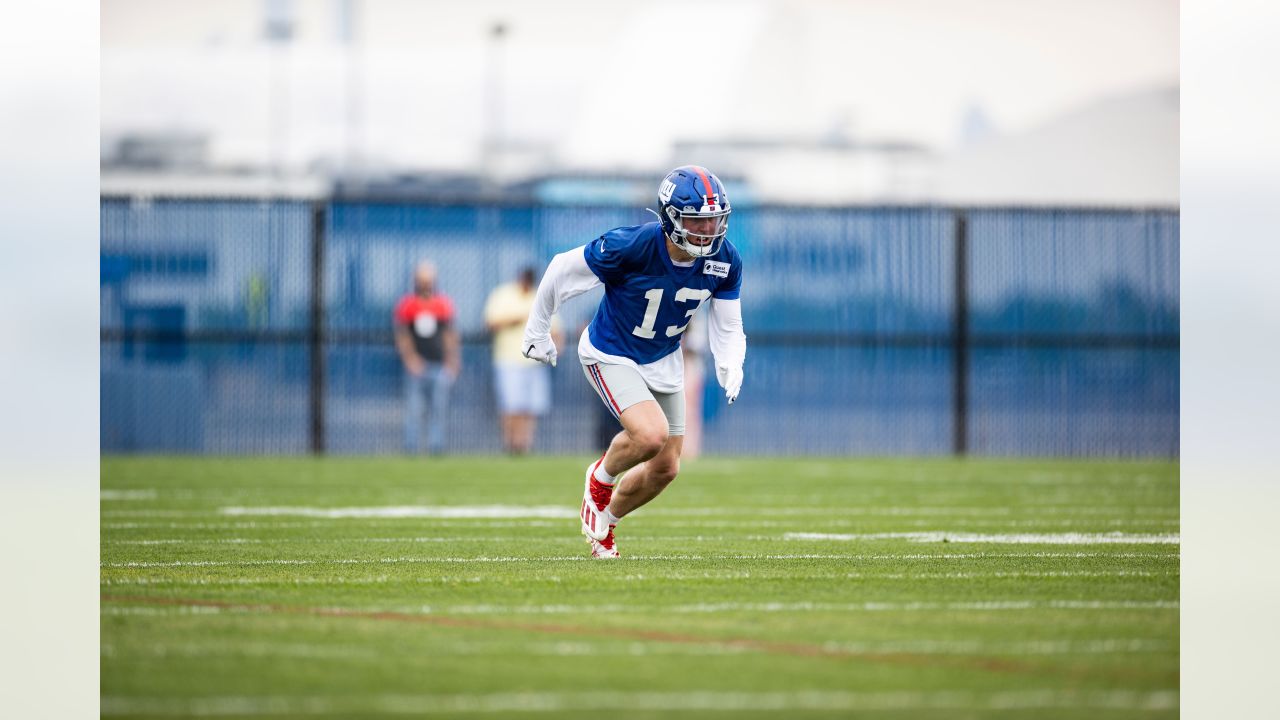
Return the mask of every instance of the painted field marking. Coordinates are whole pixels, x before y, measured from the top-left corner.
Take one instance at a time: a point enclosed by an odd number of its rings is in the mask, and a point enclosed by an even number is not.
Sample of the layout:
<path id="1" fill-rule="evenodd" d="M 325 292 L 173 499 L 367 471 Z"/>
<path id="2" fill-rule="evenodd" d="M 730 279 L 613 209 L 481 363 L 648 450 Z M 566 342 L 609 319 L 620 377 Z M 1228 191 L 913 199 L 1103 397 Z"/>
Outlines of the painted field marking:
<path id="1" fill-rule="evenodd" d="M 311 507 L 224 507 L 219 509 L 219 514 L 233 516 L 291 516 L 333 519 L 344 518 L 471 518 L 484 519 L 507 518 L 575 518 L 578 514 L 570 508 L 558 506 L 526 506 L 490 505 L 486 506 L 389 506 L 325 508 Z"/>
<path id="2" fill-rule="evenodd" d="M 108 518 L 170 518 L 203 517 L 213 514 L 213 510 L 184 510 L 162 509 L 108 509 L 101 511 L 100 516 Z"/>
<path id="3" fill-rule="evenodd" d="M 252 641 L 243 643 L 183 643 L 179 644 L 153 643 L 141 647 L 131 646 L 126 649 L 121 649 L 110 643 L 100 644 L 100 656 L 106 658 L 143 655 L 148 657 L 169 658 L 178 657 L 199 659 L 215 655 L 228 655 L 234 657 L 282 658 L 331 660 L 346 664 L 353 661 L 376 662 L 385 658 L 385 653 L 371 646 L 329 645 L 306 643 L 284 643 Z"/>
<path id="4" fill-rule="evenodd" d="M 956 654 L 1040 655 L 1146 654 L 1171 653 L 1177 650 L 1177 643 L 1168 639 L 1113 638 L 1081 641 L 1052 640 L 994 643 L 975 640 L 938 641 L 897 641 L 873 643 L 829 642 L 823 644 L 824 648 L 855 654 L 908 653 L 949 655 Z M 444 643 L 432 640 L 429 647 L 432 655 L 464 656 L 521 655 L 564 657 L 599 656 L 711 656 L 738 655 L 753 652 L 750 648 L 717 645 L 693 646 L 627 641 L 573 641 L 512 643 L 508 640 L 489 642 Z M 248 641 L 241 643 L 232 641 L 217 643 L 155 643 L 121 649 L 110 643 L 100 643 L 100 656 L 106 658 L 134 655 L 200 658 L 212 655 L 297 658 L 331 660 L 345 663 L 355 660 L 375 662 L 386 656 L 372 646 Z"/>
<path id="5" fill-rule="evenodd" d="M 991 655 L 1067 655 L 1175 653 L 1178 649 L 1177 641 L 1167 639 L 1116 638 L 1081 641 L 1048 640 L 996 643 L 977 641 L 900 641 L 873 643 L 825 642 L 823 648 L 856 654 L 907 653 L 946 655 L 986 654 Z M 516 654 L 563 656 L 670 655 L 715 655 L 740 654 L 751 651 L 736 647 L 685 647 L 677 645 L 629 643 L 606 642 L 570 642 L 518 644 L 514 646 L 504 643 L 493 648 L 476 648 L 474 644 L 462 644 L 443 649 L 433 642 L 432 651 L 459 655 Z"/>
<path id="6" fill-rule="evenodd" d="M 235 603 L 224 601 L 147 596 L 119 596 L 103 594 L 100 598 L 101 603 L 129 603 L 150 606 L 215 608 L 220 611 L 308 616 L 426 624 L 444 627 L 515 631 L 561 635 L 598 636 L 605 634 L 610 640 L 630 640 L 706 646 L 713 645 L 744 648 L 771 654 L 816 658 L 853 659 L 896 665 L 958 667 L 964 670 L 1038 675 L 1044 672 L 1043 665 L 1014 659 L 985 656 L 956 655 L 946 656 L 906 653 L 854 654 L 812 643 L 771 641 L 753 638 L 732 638 L 696 635 L 638 628 L 582 626 L 530 622 L 510 619 L 485 619 L 465 616 L 432 614 L 429 605 L 409 611 Z M 1121 671 L 1115 668 L 1096 670 L 1086 666 L 1066 670 L 1063 675 L 1080 680 L 1105 672 L 1107 678 L 1137 677 L 1149 682 L 1156 677 L 1176 685 L 1178 673 L 1142 668 Z M 982 608 L 1022 609 L 1023 603 L 993 601 Z M 1101 601 L 1083 601 L 1103 609 L 1115 604 Z M 1074 607 L 1082 601 L 1067 601 Z M 653 608 L 645 606 L 645 612 L 652 612 Z M 1017 607 L 1005 608 L 1006 603 Z"/>
<path id="7" fill-rule="evenodd" d="M 318 585 L 322 586 L 371 585 L 396 583 L 411 584 L 473 584 L 498 581 L 498 578 L 472 577 L 393 577 L 382 575 L 360 578 L 298 576 L 270 577 L 232 577 L 228 578 L 210 577 L 182 578 L 158 577 L 126 578 L 110 578 L 100 581 L 100 586 L 110 587 L 149 586 L 244 586 L 271 585 Z M 552 576 L 538 579 L 560 583 L 560 578 Z"/>
<path id="8" fill-rule="evenodd" d="M 584 554 L 568 556 L 523 556 L 431 557 L 350 558 L 328 559 L 289 559 L 279 558 L 248 560 L 135 561 L 100 563 L 102 568 L 207 567 L 227 567 L 289 565 L 328 565 L 424 564 L 435 563 L 509 563 L 578 562 L 594 561 Z M 1016 553 L 1004 554 L 973 553 L 969 554 L 868 555 L 846 554 L 743 554 L 703 556 L 699 555 L 626 555 L 621 561 L 651 560 L 677 562 L 691 562 L 737 560 L 786 560 L 809 559 L 839 560 L 900 559 L 969 559 L 1035 557 L 1073 557 L 1155 558 L 1176 559 L 1178 554 L 1100 553 Z"/>
<path id="9" fill-rule="evenodd" d="M 822 541 L 868 541 L 900 539 L 918 543 L 950 542 L 956 543 L 1039 544 L 1180 544 L 1179 534 L 1129 534 L 1117 532 L 1105 533 L 1014 534 L 986 534 L 935 532 L 896 532 L 849 534 L 819 533 L 784 533 L 783 538 L 787 540 Z"/>
<path id="10" fill-rule="evenodd" d="M 1179 608 L 1179 601 L 1132 601 L 1064 600 L 1035 601 L 1025 600 L 990 600 L 986 601 L 940 603 L 936 602 L 866 602 L 860 603 L 784 602 L 742 603 L 734 602 L 681 604 L 656 607 L 647 605 L 606 604 L 589 606 L 566 604 L 530 605 L 505 605 L 487 604 L 440 606 L 424 606 L 415 609 L 429 614 L 458 615 L 530 615 L 587 613 L 598 614 L 658 612 L 662 614 L 711 614 L 729 612 L 790 613 L 829 612 L 915 612 L 928 611 L 975 612 L 1026 610 L 1166 610 Z M 398 611 L 411 612 L 416 608 L 404 608 Z"/>
<path id="11" fill-rule="evenodd" d="M 532 539 L 528 536 L 454 535 L 449 536 L 379 537 L 272 538 L 268 539 L 235 537 L 225 538 L 179 538 L 107 540 L 106 545 L 142 545 L 223 544 L 283 544 L 298 543 L 310 545 L 321 544 L 365 543 L 372 544 L 494 542 L 510 543 L 514 542 L 525 543 Z M 693 535 L 662 535 L 650 540 L 680 542 L 766 541 L 778 542 L 778 536 L 715 536 Z M 577 542 L 579 537 L 567 535 L 563 538 L 555 537 L 538 538 L 544 540 L 557 540 L 566 539 Z"/>
<path id="12" fill-rule="evenodd" d="M 338 537 L 316 538 L 273 538 L 269 539 L 233 537 L 229 538 L 176 538 L 120 540 L 107 540 L 107 545 L 144 545 L 217 544 L 274 544 L 301 543 L 309 545 L 320 544 L 365 543 L 376 544 L 399 543 L 442 543 L 465 542 L 527 542 L 529 537 L 509 537 L 499 536 L 469 535 L 461 536 L 408 537 L 401 538 L 387 537 L 364 537 L 348 538 Z"/>
<path id="13" fill-rule="evenodd" d="M 863 573 L 849 573 L 841 577 L 853 579 L 879 580 L 883 579 L 904 580 L 973 579 L 1042 578 L 1069 578 L 1073 577 L 1090 578 L 1133 577 L 1176 577 L 1180 573 L 1176 570 L 1165 572 L 1130 570 L 1107 570 L 1105 571 L 1017 571 L 982 573 L 968 572 L 934 573 L 903 573 L 885 574 Z"/>
<path id="14" fill-rule="evenodd" d="M 198 517 L 212 515 L 309 517 L 329 519 L 360 518 L 570 518 L 578 516 L 571 506 L 530 506 L 508 505 L 456 506 L 393 505 L 388 506 L 340 507 L 297 506 L 237 506 L 192 510 L 162 509 L 108 509 L 101 511 L 101 516 L 120 518 L 165 518 Z M 983 517 L 1008 517 L 1016 515 L 1129 516 L 1177 516 L 1180 510 L 1176 505 L 1132 506 L 1121 507 L 1097 506 L 1028 505 L 1019 507 L 904 506 L 826 507 L 822 512 L 827 516 L 949 517 L 956 516 Z M 669 507 L 647 508 L 640 511 L 646 518 L 681 517 L 731 517 L 739 520 L 757 517 L 813 517 L 813 507 L 760 506 L 740 508 L 691 508 Z"/>
<path id="15" fill-rule="evenodd" d="M 578 562 L 594 560 L 587 555 L 551 557 L 488 556 L 470 557 L 393 557 L 387 558 L 291 559 L 279 558 L 229 561 L 213 560 L 173 561 L 145 561 L 101 563 L 100 567 L 111 568 L 192 567 L 216 567 L 318 565 L 334 564 L 341 565 L 412 564 L 447 563 L 498 563 L 521 562 Z M 634 559 L 674 559 L 660 556 L 630 556 Z M 698 556 L 681 556 L 680 560 L 704 560 Z"/>
<path id="16" fill-rule="evenodd" d="M 117 587 L 144 586 L 277 586 L 300 585 L 332 586 L 394 584 L 449 584 L 506 583 L 509 579 L 504 576 L 474 577 L 406 577 L 402 576 L 340 577 L 287 575 L 276 577 L 141 577 L 107 578 L 100 581 L 100 586 Z M 787 574 L 785 578 L 795 580 L 834 580 L 853 579 L 876 580 L 945 580 L 1058 578 L 1178 577 L 1178 571 L 1164 572 L 1120 570 L 1099 571 L 1064 571 L 912 573 Z M 589 582 L 596 584 L 687 581 L 772 580 L 784 577 L 764 573 L 730 572 L 726 573 L 655 573 L 591 578 Z M 558 576 L 541 575 L 536 582 L 560 583 L 564 580 Z M 581 583 L 589 580 L 577 578 Z"/>
<path id="17" fill-rule="evenodd" d="M 931 531 L 927 532 L 899 532 L 852 534 L 806 533 L 786 533 L 782 535 L 672 535 L 658 533 L 634 538 L 639 542 L 721 543 L 728 542 L 773 542 L 802 540 L 823 541 L 827 540 L 840 541 L 901 539 L 913 542 L 942 542 L 946 540 L 958 543 L 1031 544 L 1113 544 L 1134 543 L 1177 544 L 1178 535 L 1125 534 L 1121 533 L 1099 534 L 1076 533 L 1047 535 L 1028 534 L 1002 535 L 961 534 Z M 502 542 L 527 542 L 532 539 L 529 535 L 514 536 L 473 534 L 393 537 L 305 537 L 259 538 L 237 537 L 117 539 L 109 538 L 104 544 L 113 546 L 118 545 L 253 544 L 360 544 Z M 541 540 L 577 539 L 575 535 L 563 538 L 542 536 Z M 1172 537 L 1174 541 L 1142 539 Z"/>
<path id="18" fill-rule="evenodd" d="M 201 608 L 211 612 L 233 612 L 244 613 L 299 612 L 306 614 L 351 616 L 356 617 L 387 615 L 406 620 L 429 617 L 508 615 L 612 614 L 616 613 L 709 614 L 728 612 L 785 613 L 833 612 L 977 612 L 1030 610 L 1179 610 L 1179 602 L 1175 600 L 1133 601 L 1089 600 L 992 600 L 965 602 L 878 602 L 844 603 L 811 602 L 717 603 L 692 603 L 657 606 L 650 605 L 604 604 L 592 605 L 570 604 L 516 605 L 487 604 L 398 606 L 384 609 L 316 608 L 289 608 L 273 605 L 259 605 L 220 601 L 185 600 L 153 597 L 129 597 L 102 595 L 102 601 L 137 602 L 171 605 L 180 608 Z"/>
<path id="19" fill-rule="evenodd" d="M 193 530 L 216 530 L 265 529 L 269 530 L 313 528 L 334 528 L 333 522 L 321 521 L 293 522 L 289 521 L 240 521 L 238 522 L 122 522 L 102 523 L 100 527 L 107 530 L 158 529 Z M 566 523 L 532 519 L 517 522 L 507 521 L 482 521 L 431 520 L 428 524 L 433 527 L 451 527 L 481 529 L 486 528 L 528 528 L 532 527 L 553 528 L 564 528 Z M 391 520 L 366 519 L 360 524 L 377 526 L 400 527 L 404 524 Z"/>
<path id="20" fill-rule="evenodd" d="M 1118 515 L 1178 514 L 1179 509 L 1176 504 L 1167 506 L 1159 505 L 1115 507 L 1111 506 L 1033 505 L 988 507 L 984 506 L 888 506 L 824 507 L 822 512 L 837 515 L 936 516 L 966 515 L 971 516 L 1007 516 L 1017 514 Z M 666 515 L 689 516 L 719 516 L 723 515 L 744 516 L 790 516 L 813 517 L 814 507 L 759 506 L 755 507 L 716 508 L 655 508 L 645 511 L 650 516 Z"/>
<path id="21" fill-rule="evenodd" d="M 1036 514 L 1099 515 L 1115 515 L 1178 514 L 1177 506 L 1141 506 L 1122 508 L 1107 506 L 1063 506 L 1045 505 L 1041 506 L 995 507 L 971 506 L 877 506 L 824 508 L 824 513 L 849 516 L 878 516 L 895 517 L 934 516 L 1007 517 L 1011 515 L 1026 513 Z M 655 518 L 667 515 L 682 517 L 696 516 L 793 516 L 813 518 L 813 507 L 786 507 L 770 506 L 765 507 L 731 508 L 672 508 L 662 507 L 643 510 L 647 517 Z"/>
<path id="22" fill-rule="evenodd" d="M 157 494 L 155 490 L 114 490 L 104 489 L 100 491 L 100 500 L 105 501 L 148 501 L 157 499 Z"/>
<path id="23" fill-rule="evenodd" d="M 748 692 L 699 690 L 672 692 L 528 692 L 484 694 L 414 695 L 410 694 L 274 696 L 210 696 L 188 699 L 103 695 L 100 708 L 103 716 L 129 715 L 194 716 L 405 714 L 526 713 L 612 711 L 620 707 L 643 712 L 703 711 L 720 712 L 823 710 L 830 711 L 1016 710 L 1089 709 L 1165 712 L 1179 708 L 1179 693 L 1175 690 L 1138 691 L 1125 690 L 1069 691 L 1048 689 L 979 693 L 968 691 L 928 691 L 861 692 L 815 690 Z"/>

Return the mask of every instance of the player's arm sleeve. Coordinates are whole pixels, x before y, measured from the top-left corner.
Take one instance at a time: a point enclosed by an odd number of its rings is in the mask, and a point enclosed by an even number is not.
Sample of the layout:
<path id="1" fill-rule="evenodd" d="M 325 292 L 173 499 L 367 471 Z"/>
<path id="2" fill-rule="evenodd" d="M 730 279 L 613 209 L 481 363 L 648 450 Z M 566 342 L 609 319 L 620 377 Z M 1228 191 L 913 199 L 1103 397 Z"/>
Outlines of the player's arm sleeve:
<path id="1" fill-rule="evenodd" d="M 719 299 L 714 297 L 710 300 L 709 317 L 709 329 L 708 340 L 717 368 L 740 368 L 745 360 L 746 346 L 746 338 L 743 328 L 740 299 Z"/>
<path id="2" fill-rule="evenodd" d="M 534 300 L 533 307 L 525 327 L 525 337 L 527 341 L 549 337 L 552 317 L 565 301 L 595 288 L 602 284 L 600 280 L 588 265 L 585 256 L 585 246 L 581 246 L 555 256 L 545 271 Z"/>

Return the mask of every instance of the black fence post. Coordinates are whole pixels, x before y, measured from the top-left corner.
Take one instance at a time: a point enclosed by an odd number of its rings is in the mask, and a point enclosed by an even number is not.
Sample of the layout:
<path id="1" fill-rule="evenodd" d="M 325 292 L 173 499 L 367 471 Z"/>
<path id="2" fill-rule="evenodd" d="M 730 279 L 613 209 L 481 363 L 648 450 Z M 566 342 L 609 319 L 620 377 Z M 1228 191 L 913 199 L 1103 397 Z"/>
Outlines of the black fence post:
<path id="1" fill-rule="evenodd" d="M 312 454 L 321 455 L 325 454 L 325 386 L 326 366 L 325 357 L 324 270 L 327 214 L 327 202 L 317 201 L 312 206 L 311 300 L 308 338 L 310 365 L 309 400 L 310 449 Z"/>
<path id="2" fill-rule="evenodd" d="M 958 456 L 966 456 L 968 449 L 968 432 L 967 428 L 969 359 L 970 340 L 969 335 L 969 315 L 967 281 L 968 260 L 967 225 L 967 214 L 962 210 L 955 210 L 954 216 L 954 312 L 952 333 L 953 353 L 953 453 Z"/>

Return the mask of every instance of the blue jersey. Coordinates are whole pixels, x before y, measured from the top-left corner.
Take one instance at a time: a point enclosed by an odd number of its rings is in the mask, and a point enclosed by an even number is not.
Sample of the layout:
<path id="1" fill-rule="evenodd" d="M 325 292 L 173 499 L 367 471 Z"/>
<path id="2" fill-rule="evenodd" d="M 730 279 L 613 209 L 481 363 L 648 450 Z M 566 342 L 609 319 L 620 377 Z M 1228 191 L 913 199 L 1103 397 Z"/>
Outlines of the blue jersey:
<path id="1" fill-rule="evenodd" d="M 586 245 L 585 258 L 588 266 L 605 286 L 605 295 L 589 327 L 590 343 L 604 353 L 628 358 L 641 365 L 655 362 L 678 349 L 682 334 L 696 311 L 707 298 L 739 299 L 741 280 L 741 257 L 727 238 L 714 256 L 696 259 L 688 268 L 674 265 L 668 253 L 659 222 L 642 225 L 617 228 Z"/>

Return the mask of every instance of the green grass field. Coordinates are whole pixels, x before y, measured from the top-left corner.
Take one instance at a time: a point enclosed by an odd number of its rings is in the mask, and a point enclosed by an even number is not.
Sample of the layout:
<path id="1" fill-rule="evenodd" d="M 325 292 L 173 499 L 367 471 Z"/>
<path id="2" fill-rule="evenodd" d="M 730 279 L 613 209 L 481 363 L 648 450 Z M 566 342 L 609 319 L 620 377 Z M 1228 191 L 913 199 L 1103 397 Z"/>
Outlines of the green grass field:
<path id="1" fill-rule="evenodd" d="M 669 491 L 619 525 L 620 561 L 593 561 L 577 528 L 585 458 L 326 459 L 102 459 L 101 688 L 104 717 L 482 716 L 670 717 L 1123 718 L 1177 717 L 1179 678 L 1179 496 L 1177 463 L 1134 462 L 773 459 L 705 459 L 688 463 Z"/>

